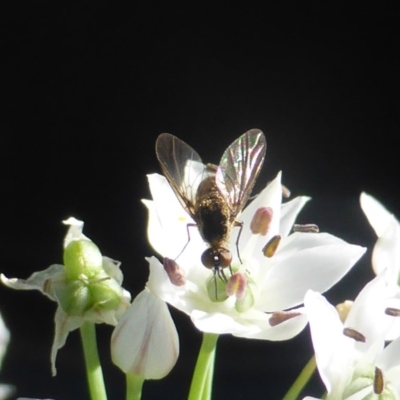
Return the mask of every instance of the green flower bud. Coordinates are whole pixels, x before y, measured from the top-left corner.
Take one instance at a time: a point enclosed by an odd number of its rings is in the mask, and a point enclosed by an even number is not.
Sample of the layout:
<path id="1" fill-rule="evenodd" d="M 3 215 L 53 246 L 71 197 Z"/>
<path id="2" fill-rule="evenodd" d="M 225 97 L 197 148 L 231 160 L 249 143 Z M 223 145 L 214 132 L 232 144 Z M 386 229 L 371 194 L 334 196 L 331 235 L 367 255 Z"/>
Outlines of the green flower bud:
<path id="1" fill-rule="evenodd" d="M 98 274 L 102 269 L 102 255 L 99 249 L 92 241 L 83 239 L 84 240 L 74 240 L 70 242 L 64 250 L 64 255 L 63 255 L 65 270 L 68 280 L 76 280 L 82 275 L 86 276 L 89 279 Z"/>
<path id="2" fill-rule="evenodd" d="M 101 278 L 97 277 L 89 286 L 92 297 L 93 306 L 105 310 L 109 310 L 116 309 L 120 303 L 123 292 L 121 287 L 114 279 L 109 277 L 104 272 L 105 278 Z"/>
<path id="3" fill-rule="evenodd" d="M 75 316 L 79 316 L 89 309 L 90 309 L 93 303 L 91 294 L 87 283 L 82 280 L 76 280 L 69 282 L 64 285 L 59 287 L 57 291 L 57 296 L 61 307 L 66 314 Z"/>

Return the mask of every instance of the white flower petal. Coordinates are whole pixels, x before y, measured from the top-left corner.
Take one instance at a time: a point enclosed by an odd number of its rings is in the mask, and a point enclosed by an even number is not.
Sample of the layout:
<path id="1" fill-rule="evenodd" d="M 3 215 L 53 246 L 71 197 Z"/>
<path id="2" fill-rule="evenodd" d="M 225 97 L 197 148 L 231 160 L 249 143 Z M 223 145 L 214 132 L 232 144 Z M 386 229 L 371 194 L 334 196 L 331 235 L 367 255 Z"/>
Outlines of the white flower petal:
<path id="1" fill-rule="evenodd" d="M 64 239 L 64 248 L 66 248 L 71 241 L 76 240 L 90 240 L 82 233 L 84 224 L 84 222 L 77 219 L 73 217 L 70 217 L 66 220 L 62 221 L 64 225 L 69 225 L 69 229 Z"/>
<path id="2" fill-rule="evenodd" d="M 400 338 L 398 338 L 387 345 L 381 353 L 377 356 L 376 361 L 377 365 L 384 370 L 388 370 L 395 367 L 400 365 L 399 355 L 400 353 Z M 400 379 L 400 376 L 397 378 Z"/>
<path id="3" fill-rule="evenodd" d="M 198 310 L 194 310 L 190 315 L 191 318 L 194 324 L 200 331 L 205 332 L 218 334 L 222 334 L 231 333 L 239 336 L 241 334 L 248 333 L 252 329 L 259 329 L 255 326 L 251 327 L 250 326 L 246 326 L 242 323 L 238 321 L 232 316 L 228 314 L 212 312 L 207 312 Z"/>
<path id="4" fill-rule="evenodd" d="M 53 343 L 51 351 L 51 361 L 52 375 L 55 376 L 57 372 L 55 365 L 58 350 L 64 346 L 69 333 L 70 332 L 78 328 L 85 322 L 82 318 L 78 317 L 70 317 L 59 307 L 58 307 L 55 314 L 55 331 Z"/>
<path id="5" fill-rule="evenodd" d="M 356 245 L 351 245 L 327 233 L 294 233 L 287 238 L 270 261 L 272 265 L 268 270 L 262 283 L 263 291 L 257 306 L 265 311 L 270 312 L 292 308 L 302 303 L 305 292 L 309 289 L 325 292 L 343 277 L 364 253 L 366 249 Z"/>
<path id="6" fill-rule="evenodd" d="M 288 236 L 292 228 L 296 218 L 298 214 L 304 206 L 311 198 L 306 196 L 301 196 L 295 198 L 288 202 L 282 204 L 281 209 L 281 213 L 280 226 L 279 230 L 282 237 Z"/>
<path id="7" fill-rule="evenodd" d="M 264 188 L 258 196 L 246 207 L 238 218 L 239 220 L 243 222 L 243 227 L 240 239 L 241 249 L 243 249 L 243 257 L 247 253 L 252 253 L 254 250 L 254 245 L 252 244 L 251 237 L 255 238 L 262 242 L 257 247 L 261 248 L 268 239 L 279 232 L 280 211 L 282 196 L 281 177 L 281 173 L 278 173 L 277 177 Z M 253 235 L 250 229 L 250 224 L 258 208 L 261 207 L 270 207 L 273 211 L 273 215 L 267 236 Z M 231 247 L 234 248 L 237 239 L 232 233 L 231 238 Z"/>
<path id="8" fill-rule="evenodd" d="M 353 304 L 347 317 L 344 325 L 360 332 L 365 336 L 366 340 L 363 346 L 367 348 L 379 340 L 383 343 L 386 335 L 393 323 L 394 318 L 385 314 L 385 310 L 388 305 L 386 298 L 392 293 L 385 280 L 384 276 L 380 275 L 375 278 L 364 287 L 359 294 Z"/>
<path id="9" fill-rule="evenodd" d="M 10 333 L 6 326 L 2 317 L 0 313 L 0 369 L 2 364 L 3 358 L 6 352 L 7 347 L 10 339 Z"/>
<path id="10" fill-rule="evenodd" d="M 301 314 L 295 317 L 289 319 L 275 326 L 271 326 L 269 322 L 269 318 L 271 317 L 271 314 L 265 314 L 267 317 L 267 321 L 252 321 L 255 323 L 257 322 L 258 330 L 257 332 L 253 333 L 252 332 L 244 334 L 235 334 L 235 336 L 245 337 L 251 339 L 258 339 L 276 341 L 281 341 L 290 339 L 294 337 L 300 333 L 306 326 L 308 322 L 307 316 L 305 314 Z M 303 309 L 301 308 L 294 310 L 299 312 Z"/>
<path id="11" fill-rule="evenodd" d="M 148 179 L 153 200 L 142 200 L 148 209 L 149 213 L 148 234 L 149 241 L 155 250 L 161 255 L 165 257 L 174 258 L 180 254 L 190 238 L 190 244 L 194 243 L 203 243 L 197 228 L 194 222 L 189 215 L 183 208 L 168 182 L 163 176 L 156 174 L 150 174 Z"/>
<path id="12" fill-rule="evenodd" d="M 304 305 L 309 320 L 311 333 L 318 369 L 328 393 L 334 388 L 339 391 L 343 389 L 343 385 L 340 381 L 340 376 L 351 376 L 350 360 L 353 353 L 353 340 L 343 335 L 343 325 L 335 308 L 320 294 L 310 290 L 305 294 Z"/>
<path id="13" fill-rule="evenodd" d="M 364 192 L 362 192 L 360 196 L 360 201 L 361 207 L 365 214 L 369 222 L 375 231 L 378 237 L 382 235 L 386 229 L 392 215 L 383 205 L 372 196 Z"/>
<path id="14" fill-rule="evenodd" d="M 218 307 L 224 308 L 225 307 L 224 303 L 214 303 L 210 301 L 206 288 L 206 279 L 202 274 L 207 271 L 205 267 L 199 265 L 197 269 L 199 275 L 196 283 L 187 279 L 186 285 L 180 286 L 176 286 L 171 283 L 162 265 L 154 256 L 150 258 L 147 258 L 150 268 L 150 272 L 149 279 L 146 287 L 162 300 L 172 305 L 176 308 L 189 315 L 196 309 L 211 311 L 213 307 L 220 308 Z M 195 275 L 193 272 L 191 276 Z"/>
<path id="15" fill-rule="evenodd" d="M 372 265 L 375 273 L 378 274 L 384 270 L 386 271 L 388 281 L 397 282 L 400 270 L 400 224 L 392 215 L 387 223 L 386 228 L 378 238 L 373 250 L 372 259 Z"/>
<path id="16" fill-rule="evenodd" d="M 112 358 L 114 363 L 126 373 L 131 372 L 146 379 L 160 379 L 167 375 L 175 364 L 179 354 L 179 346 L 178 335 L 168 309 L 165 303 L 151 293 L 148 289 L 144 289 L 135 299 L 127 311 L 120 320 L 112 335 L 111 344 Z"/>
<path id="17" fill-rule="evenodd" d="M 65 279 L 64 266 L 59 264 L 55 264 L 44 270 L 33 273 L 30 277 L 26 279 L 12 278 L 8 278 L 3 274 L 0 275 L 1 282 L 5 285 L 11 288 L 18 290 L 38 290 L 50 298 L 51 300 L 56 301 L 55 292 L 55 286 Z"/>

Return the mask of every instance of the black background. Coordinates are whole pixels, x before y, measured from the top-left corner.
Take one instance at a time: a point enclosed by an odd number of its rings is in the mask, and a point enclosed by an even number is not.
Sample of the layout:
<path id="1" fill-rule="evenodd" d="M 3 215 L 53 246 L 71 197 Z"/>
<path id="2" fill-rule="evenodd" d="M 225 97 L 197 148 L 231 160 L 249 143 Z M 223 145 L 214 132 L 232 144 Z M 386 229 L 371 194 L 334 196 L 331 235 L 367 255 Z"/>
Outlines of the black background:
<path id="1" fill-rule="evenodd" d="M 154 254 L 146 239 L 147 212 L 139 199 L 149 197 L 146 174 L 160 171 L 154 152 L 155 138 L 162 132 L 171 132 L 192 145 L 206 161 L 218 162 L 223 150 L 238 136 L 252 127 L 264 130 L 268 143 L 267 158 L 255 190 L 262 188 L 280 170 L 293 195 L 310 195 L 313 199 L 299 216 L 299 222 L 316 222 L 321 228 L 350 242 L 370 247 L 368 252 L 343 281 L 326 294 L 333 303 L 354 297 L 371 277 L 370 249 L 376 239 L 357 202 L 363 189 L 383 201 L 388 208 L 400 217 L 398 182 L 398 153 L 399 111 L 398 12 L 394 2 L 385 1 L 356 8 L 270 2 L 257 6 L 249 2 L 236 6 L 219 3 L 157 6 L 144 1 L 130 6 L 103 1 L 60 2 L 38 1 L 14 1 L 1 12 L 1 131 L 0 135 L 1 223 L 1 271 L 8 276 L 26 277 L 61 260 L 65 228 L 60 221 L 72 215 L 85 221 L 85 234 L 97 243 L 105 255 L 121 260 L 127 289 L 135 296 L 144 286 L 149 272 L 144 257 Z M 87 398 L 78 332 L 73 332 L 57 357 L 58 375 L 52 379 L 49 361 L 55 304 L 37 292 L 19 292 L 0 286 L 0 310 L 13 336 L 0 376 L 0 382 L 16 384 L 19 395 L 64 400 Z M 312 354 L 308 328 L 298 338 L 282 343 L 259 342 L 225 336 L 219 339 L 215 379 L 215 399 L 280 399 Z M 181 336 L 181 357 L 171 374 L 163 380 L 149 383 L 144 386 L 143 399 L 172 398 L 185 400 L 201 337 L 184 314 L 171 310 Z M 124 378 L 109 361 L 109 326 L 99 326 L 99 337 L 110 399 L 123 399 Z M 323 389 L 316 377 L 306 393 L 319 396 Z"/>

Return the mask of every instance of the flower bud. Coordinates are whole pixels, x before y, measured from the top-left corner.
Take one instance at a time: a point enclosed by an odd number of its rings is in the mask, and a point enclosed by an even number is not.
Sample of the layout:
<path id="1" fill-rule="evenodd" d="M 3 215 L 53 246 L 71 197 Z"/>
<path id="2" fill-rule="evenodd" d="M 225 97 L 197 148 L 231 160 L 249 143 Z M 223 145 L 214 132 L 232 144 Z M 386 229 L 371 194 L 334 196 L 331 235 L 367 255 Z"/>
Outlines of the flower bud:
<path id="1" fill-rule="evenodd" d="M 86 311 L 91 308 L 92 301 L 91 300 L 91 294 L 89 289 L 86 283 L 82 280 L 76 280 L 65 283 L 66 284 L 57 288 L 57 297 L 60 305 L 66 314 L 74 316 L 80 316 Z"/>
<path id="2" fill-rule="evenodd" d="M 123 294 L 121 286 L 112 278 L 110 278 L 104 271 L 94 278 L 90 280 L 82 274 L 78 279 L 66 283 L 57 288 L 57 297 L 64 312 L 69 315 L 80 316 L 87 311 L 94 309 L 107 311 L 116 309 L 119 305 Z"/>
<path id="3" fill-rule="evenodd" d="M 89 286 L 92 298 L 92 306 L 104 310 L 112 310 L 117 308 L 121 301 L 123 294 L 123 290 L 121 286 L 114 280 L 116 279 L 110 278 L 105 272 L 98 275 L 105 275 L 102 278 L 99 276 L 89 284 Z"/>
<path id="4" fill-rule="evenodd" d="M 63 257 L 66 275 L 69 280 L 76 280 L 82 275 L 84 275 L 90 279 L 101 271 L 103 262 L 101 253 L 97 246 L 90 240 L 83 239 L 81 240 L 74 240 L 69 243 L 64 250 Z"/>

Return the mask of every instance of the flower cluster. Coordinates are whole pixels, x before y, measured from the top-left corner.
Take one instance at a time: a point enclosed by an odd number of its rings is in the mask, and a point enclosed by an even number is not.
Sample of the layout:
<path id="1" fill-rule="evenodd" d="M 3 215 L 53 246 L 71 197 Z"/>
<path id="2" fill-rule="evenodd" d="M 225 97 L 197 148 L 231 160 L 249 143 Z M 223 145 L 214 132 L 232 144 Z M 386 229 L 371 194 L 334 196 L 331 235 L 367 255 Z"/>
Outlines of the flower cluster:
<path id="1" fill-rule="evenodd" d="M 400 319 L 395 317 L 400 316 L 399 260 L 398 255 L 400 248 L 399 233 L 400 225 L 396 218 L 391 214 L 375 199 L 364 192 L 360 197 L 361 206 L 378 237 L 372 256 L 372 266 L 377 276 L 363 288 L 353 303 L 349 301 L 335 308 L 319 293 L 308 291 L 305 297 L 305 309 L 310 325 L 318 370 L 327 390 L 327 399 L 346 399 L 350 400 L 375 399 L 400 399 Z"/>
<path id="2" fill-rule="evenodd" d="M 95 243 L 83 234 L 83 222 L 72 217 L 63 222 L 68 228 L 63 245 L 63 262 L 34 273 L 27 279 L 0 277 L 3 284 L 13 289 L 24 290 L 38 290 L 57 304 L 54 340 L 50 356 L 52 373 L 56 374 L 56 353 L 63 347 L 70 332 L 80 329 L 85 359 L 91 400 L 106 400 L 107 396 L 96 345 L 95 325 L 105 323 L 114 327 L 110 342 L 111 359 L 127 377 L 126 400 L 141 399 L 142 384 L 147 380 L 161 379 L 168 375 L 179 357 L 179 337 L 168 307 L 174 307 L 189 316 L 194 325 L 204 336 L 194 372 L 188 400 L 211 400 L 215 351 L 218 337 L 227 333 L 239 338 L 275 341 L 291 339 L 309 325 L 315 356 L 315 364 L 326 389 L 325 400 L 400 399 L 400 255 L 400 222 L 375 199 L 364 192 L 360 197 L 361 207 L 378 237 L 372 253 L 372 266 L 377 276 L 363 288 L 354 301 L 346 301 L 335 307 L 322 295 L 344 277 L 366 251 L 364 247 L 346 242 L 326 232 L 321 232 L 315 224 L 295 225 L 296 217 L 311 198 L 303 196 L 284 201 L 285 188 L 281 182 L 282 174 L 278 173 L 275 179 L 253 198 L 227 230 L 226 243 L 217 248 L 206 241 L 201 226 L 202 220 L 192 220 L 194 214 L 179 196 L 179 188 L 173 186 L 175 181 L 157 174 L 147 175 L 152 199 L 143 200 L 149 215 L 147 236 L 157 256 L 147 257 L 150 273 L 144 289 L 131 301 L 131 294 L 122 286 L 123 278 L 120 262 L 104 256 Z M 223 167 L 216 171 L 201 163 L 198 155 L 187 145 L 171 135 L 165 133 L 158 142 L 157 155 L 165 173 L 175 173 L 191 194 L 209 187 L 210 179 L 217 194 L 220 188 L 215 182 L 225 177 Z M 221 162 L 227 168 L 234 166 L 232 153 L 240 160 L 243 145 L 256 152 L 257 168 L 261 166 L 266 143 L 260 130 L 252 130 L 237 140 L 224 153 Z M 170 148 L 162 148 L 165 143 L 173 149 L 178 143 L 181 152 L 191 155 L 185 166 L 166 167 Z M 9 333 L 0 316 L 0 365 L 9 339 Z M 0 384 L 0 400 L 10 397 L 13 387 Z M 306 379 L 299 389 L 290 390 L 284 400 L 298 399 Z M 234 190 L 233 180 L 223 184 Z M 235 173 L 244 172 L 238 167 Z M 309 396 L 303 399 L 317 399 Z"/>

